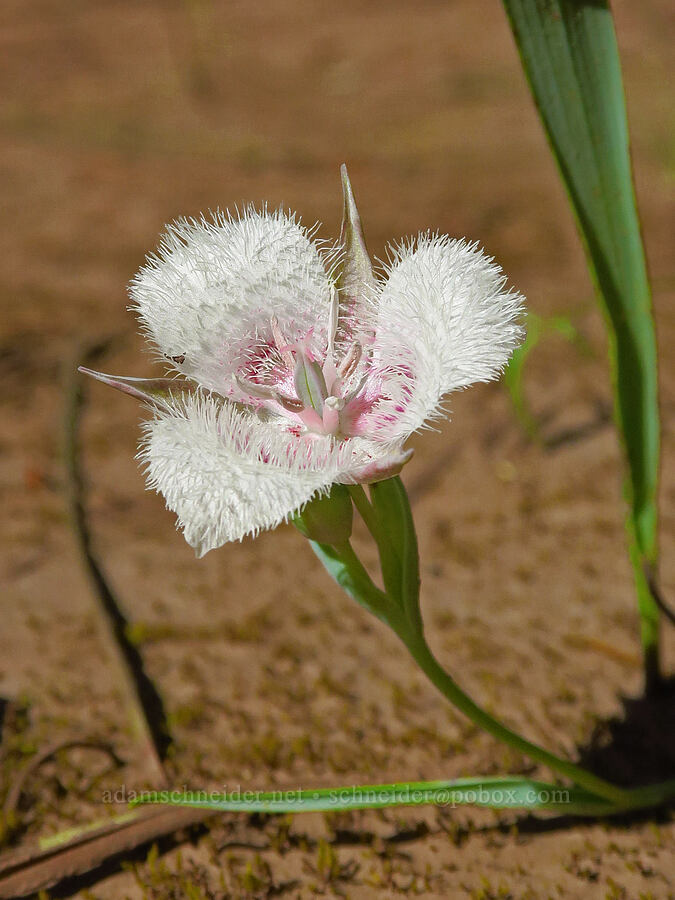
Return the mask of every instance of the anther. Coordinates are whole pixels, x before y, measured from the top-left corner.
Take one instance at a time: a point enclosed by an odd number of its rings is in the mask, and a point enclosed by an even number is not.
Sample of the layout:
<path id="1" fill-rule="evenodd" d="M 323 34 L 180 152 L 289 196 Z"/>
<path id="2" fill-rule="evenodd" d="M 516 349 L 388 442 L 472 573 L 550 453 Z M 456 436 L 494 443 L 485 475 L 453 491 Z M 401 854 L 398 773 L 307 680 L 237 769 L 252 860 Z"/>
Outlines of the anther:
<path id="1" fill-rule="evenodd" d="M 344 396 L 344 400 L 345 404 L 349 403 L 358 396 L 368 380 L 368 374 L 366 371 L 362 376 L 356 386 Z"/>
<path id="2" fill-rule="evenodd" d="M 253 382 L 237 374 L 233 374 L 232 378 L 237 388 L 244 394 L 261 399 L 273 399 L 274 391 L 271 387 Z"/>
<path id="3" fill-rule="evenodd" d="M 289 349 L 287 342 L 281 330 L 277 317 L 273 316 L 271 319 L 271 328 L 273 337 L 279 351 L 283 359 L 289 370 L 293 370 L 295 363 L 293 355 Z"/>
<path id="4" fill-rule="evenodd" d="M 331 286 L 331 297 L 329 313 L 328 330 L 328 346 L 327 351 L 329 356 L 333 355 L 339 315 L 339 298 L 337 290 Z"/>
<path id="5" fill-rule="evenodd" d="M 278 391 L 271 387 L 254 383 L 241 376 L 234 374 L 233 377 L 234 382 L 241 392 L 251 397 L 275 402 L 287 411 L 296 413 L 302 410 L 304 407 L 302 402 L 293 398 L 282 394 Z"/>
<path id="6" fill-rule="evenodd" d="M 338 375 L 343 379 L 350 377 L 356 369 L 361 359 L 362 353 L 362 345 L 358 342 L 354 342 L 350 347 L 346 354 L 343 358 L 338 367 Z"/>
<path id="7" fill-rule="evenodd" d="M 300 401 L 277 392 L 275 392 L 274 400 L 284 409 L 289 412 L 298 413 L 304 409 L 304 404 Z"/>

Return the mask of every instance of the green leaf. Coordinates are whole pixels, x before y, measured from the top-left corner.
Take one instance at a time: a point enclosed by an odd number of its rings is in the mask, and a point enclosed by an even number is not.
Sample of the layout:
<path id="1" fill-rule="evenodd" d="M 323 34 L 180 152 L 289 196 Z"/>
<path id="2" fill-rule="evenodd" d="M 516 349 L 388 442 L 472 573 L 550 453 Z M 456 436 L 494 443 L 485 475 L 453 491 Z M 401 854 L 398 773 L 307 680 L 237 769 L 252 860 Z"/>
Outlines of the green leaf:
<path id="1" fill-rule="evenodd" d="M 371 502 L 378 521 L 378 531 L 377 540 L 386 591 L 399 602 L 410 626 L 420 632 L 422 624 L 419 602 L 420 581 L 418 548 L 414 522 L 406 490 L 400 477 L 396 476 L 370 485 Z"/>
<path id="2" fill-rule="evenodd" d="M 504 384 L 509 394 L 517 419 L 529 438 L 536 441 L 539 437 L 539 426 L 530 409 L 523 386 L 523 377 L 525 364 L 533 350 L 540 342 L 542 330 L 542 319 L 538 316 L 528 312 L 526 337 L 523 343 L 515 349 L 504 372 L 503 379 Z"/>
<path id="3" fill-rule="evenodd" d="M 611 12 L 606 0 L 504 0 L 524 67 L 582 234 L 591 270 L 604 304 L 608 323 L 617 420 L 624 446 L 629 470 L 626 491 L 630 507 L 629 528 L 642 622 L 643 647 L 657 669 L 658 611 L 649 591 L 644 570 L 655 566 L 657 558 L 657 496 L 659 457 L 659 425 L 656 345 L 649 286 L 632 181 L 628 135 L 619 57 Z"/>
<path id="4" fill-rule="evenodd" d="M 442 807 L 475 806 L 503 809 L 544 810 L 576 815 L 606 815 L 621 811 L 619 807 L 580 788 L 562 786 L 516 776 L 506 776 L 419 782 L 411 782 L 301 790 L 241 791 L 222 793 L 203 791 L 184 792 L 174 791 L 144 792 L 131 802 L 133 806 L 151 803 L 229 811 L 273 813 L 324 812 L 403 806 L 437 805 Z"/>

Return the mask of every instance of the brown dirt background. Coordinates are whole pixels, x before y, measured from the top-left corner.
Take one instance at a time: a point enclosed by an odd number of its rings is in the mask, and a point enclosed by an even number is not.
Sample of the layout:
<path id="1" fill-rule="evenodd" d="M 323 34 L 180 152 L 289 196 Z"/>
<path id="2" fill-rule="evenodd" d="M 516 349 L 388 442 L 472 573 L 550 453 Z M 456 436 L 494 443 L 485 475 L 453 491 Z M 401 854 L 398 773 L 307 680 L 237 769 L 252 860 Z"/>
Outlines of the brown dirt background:
<path id="1" fill-rule="evenodd" d="M 564 195 L 530 100 L 501 5 L 496 2 L 360 2 L 157 0 L 5 0 L 0 11 L 0 179 L 3 205 L 0 476 L 3 492 L 0 694 L 28 704 L 28 716 L 13 744 L 26 757 L 45 742 L 78 734 L 108 736 L 130 764 L 86 783 L 102 766 L 100 756 L 74 753 L 41 771 L 30 785 L 35 804 L 24 812 L 27 834 L 47 833 L 103 815 L 102 789 L 143 786 L 118 694 L 97 637 L 90 589 L 78 560 L 64 505 L 61 436 L 64 370 L 79 340 L 114 334 L 122 336 L 100 367 L 141 376 L 153 370 L 126 306 L 125 286 L 169 219 L 248 201 L 285 204 L 336 235 L 340 217 L 339 163 L 348 161 L 372 253 L 382 256 L 386 242 L 429 227 L 482 240 L 539 314 L 570 313 L 594 351 L 588 356 L 554 338 L 540 345 L 525 376 L 528 397 L 554 447 L 544 450 L 523 437 L 502 385 L 479 386 L 452 399 L 452 422 L 414 439 L 415 457 L 404 473 L 420 532 L 424 611 L 432 646 L 469 692 L 512 725 L 558 752 L 572 755 L 640 689 L 639 649 L 631 576 L 625 553 L 618 446 L 606 414 L 611 400 L 603 328 Z M 393 636 L 335 588 L 291 526 L 195 560 L 158 496 L 146 492 L 134 459 L 140 410 L 128 399 L 92 385 L 85 421 L 86 461 L 95 545 L 137 631 L 140 650 L 168 708 L 177 751 L 170 763 L 174 783 L 205 787 L 299 787 L 517 771 L 539 772 L 466 723 L 424 681 Z M 96 882 L 83 897 L 349 896 L 671 898 L 673 831 L 669 816 L 613 823 L 536 823 L 513 814 L 405 809 L 393 812 L 262 820 L 228 815 L 199 841 Z M 675 596 L 673 422 L 675 380 L 665 352 L 674 339 L 675 270 L 670 252 L 674 164 L 672 71 L 667 64 L 675 29 L 668 1 L 614 4 L 625 73 L 639 199 L 653 283 L 662 365 L 664 460 L 661 502 L 664 591 Z M 656 737 L 672 739 L 672 719 L 661 718 Z M 675 663 L 673 632 L 666 636 L 666 664 Z"/>

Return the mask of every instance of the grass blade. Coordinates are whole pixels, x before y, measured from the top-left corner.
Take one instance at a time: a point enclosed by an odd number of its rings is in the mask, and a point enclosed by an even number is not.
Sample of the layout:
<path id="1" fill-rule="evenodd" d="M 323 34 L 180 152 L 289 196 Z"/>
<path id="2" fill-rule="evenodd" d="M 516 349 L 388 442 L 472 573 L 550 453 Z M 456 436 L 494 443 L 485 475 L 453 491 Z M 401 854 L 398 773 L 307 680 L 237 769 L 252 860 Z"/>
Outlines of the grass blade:
<path id="1" fill-rule="evenodd" d="M 503 382 L 510 396 L 516 418 L 527 435 L 533 441 L 543 443 L 539 424 L 531 411 L 525 394 L 524 383 L 524 373 L 525 365 L 533 351 L 546 336 L 557 335 L 569 342 L 576 344 L 580 352 L 588 352 L 586 344 L 568 315 L 561 315 L 545 318 L 529 311 L 527 319 L 527 333 L 524 342 L 515 349 L 503 373 Z"/>

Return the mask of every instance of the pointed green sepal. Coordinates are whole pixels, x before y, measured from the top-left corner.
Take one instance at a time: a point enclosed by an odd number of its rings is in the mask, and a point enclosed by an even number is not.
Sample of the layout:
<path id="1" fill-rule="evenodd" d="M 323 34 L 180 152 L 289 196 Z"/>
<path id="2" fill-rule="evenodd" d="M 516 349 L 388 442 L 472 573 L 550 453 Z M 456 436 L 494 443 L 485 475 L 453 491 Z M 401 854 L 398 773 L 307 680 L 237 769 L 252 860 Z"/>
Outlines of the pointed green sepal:
<path id="1" fill-rule="evenodd" d="M 371 261 L 365 243 L 360 219 L 346 166 L 341 165 L 341 175 L 344 201 L 343 216 L 340 241 L 344 251 L 344 257 L 339 273 L 336 285 L 341 295 L 341 305 L 350 308 L 374 288 L 375 284 Z"/>
<path id="2" fill-rule="evenodd" d="M 167 410 L 172 408 L 172 399 L 179 399 L 184 393 L 193 393 L 196 389 L 192 383 L 178 379 L 166 378 L 145 379 L 132 377 L 110 375 L 80 366 L 78 371 L 152 406 Z"/>

